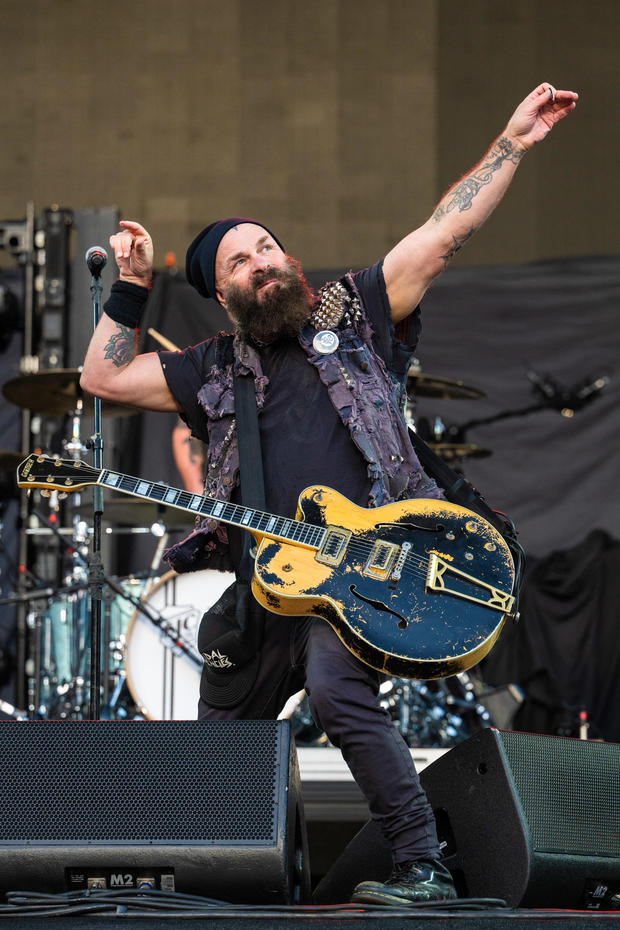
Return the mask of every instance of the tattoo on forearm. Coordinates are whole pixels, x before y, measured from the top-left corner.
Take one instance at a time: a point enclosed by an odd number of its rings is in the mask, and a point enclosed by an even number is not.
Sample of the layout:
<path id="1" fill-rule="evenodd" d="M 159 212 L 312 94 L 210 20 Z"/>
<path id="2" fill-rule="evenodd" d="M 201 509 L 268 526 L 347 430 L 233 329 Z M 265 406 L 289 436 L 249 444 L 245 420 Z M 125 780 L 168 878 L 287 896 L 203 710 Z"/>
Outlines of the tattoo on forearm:
<path id="1" fill-rule="evenodd" d="M 443 260 L 445 268 L 449 262 L 459 250 L 466 241 L 475 233 L 476 229 L 472 226 L 468 232 L 459 237 L 452 235 L 453 242 L 452 246 L 448 250 L 448 251 L 439 257 Z"/>
<path id="2" fill-rule="evenodd" d="M 473 200 L 482 188 L 492 181 L 494 173 L 500 169 L 505 162 L 517 165 L 525 153 L 524 149 L 515 147 L 510 140 L 502 136 L 496 142 L 480 164 L 476 167 L 450 190 L 436 209 L 433 215 L 434 220 L 438 222 L 447 214 L 455 210 L 463 212 L 471 208 Z"/>
<path id="3" fill-rule="evenodd" d="M 188 445 L 188 451 L 189 461 L 193 464 L 202 464 L 204 460 L 204 457 L 202 453 L 202 442 L 189 435 L 185 441 Z"/>
<path id="4" fill-rule="evenodd" d="M 118 323 L 119 332 L 111 336 L 104 349 L 104 358 L 111 360 L 116 367 L 121 367 L 132 361 L 136 354 L 136 335 L 135 330 Z"/>

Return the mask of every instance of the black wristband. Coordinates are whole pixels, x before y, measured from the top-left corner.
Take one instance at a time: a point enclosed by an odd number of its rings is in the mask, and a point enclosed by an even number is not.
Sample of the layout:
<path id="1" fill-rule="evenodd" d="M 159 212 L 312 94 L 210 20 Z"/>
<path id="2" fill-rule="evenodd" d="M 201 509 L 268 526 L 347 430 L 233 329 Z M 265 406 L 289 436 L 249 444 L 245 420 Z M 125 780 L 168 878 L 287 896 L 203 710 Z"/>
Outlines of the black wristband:
<path id="1" fill-rule="evenodd" d="M 116 280 L 111 288 L 110 295 L 103 308 L 108 317 L 120 324 L 129 328 L 136 328 L 139 322 L 141 314 L 149 295 L 149 289 L 133 283 L 120 280 Z"/>

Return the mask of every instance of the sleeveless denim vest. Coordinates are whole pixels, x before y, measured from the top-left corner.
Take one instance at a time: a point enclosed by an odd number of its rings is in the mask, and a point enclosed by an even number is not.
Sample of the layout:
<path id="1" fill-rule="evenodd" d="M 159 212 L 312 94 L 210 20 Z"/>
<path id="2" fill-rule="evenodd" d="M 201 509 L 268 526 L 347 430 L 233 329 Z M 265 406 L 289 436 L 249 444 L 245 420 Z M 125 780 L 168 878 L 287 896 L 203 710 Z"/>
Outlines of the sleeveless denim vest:
<path id="1" fill-rule="evenodd" d="M 368 507 L 376 507 L 397 500 L 412 498 L 442 498 L 443 494 L 432 479 L 424 473 L 409 439 L 403 413 L 404 386 L 408 364 L 400 374 L 389 372 L 372 347 L 372 331 L 351 275 L 347 275 L 338 283 L 344 286 L 349 301 L 358 311 L 343 313 L 338 323 L 328 327 L 338 335 L 339 344 L 335 352 L 323 355 L 314 348 L 313 339 L 321 326 L 315 313 L 298 338 L 310 364 L 314 366 L 329 395 L 332 404 L 366 462 L 370 486 Z M 235 428 L 233 374 L 254 374 L 258 414 L 264 405 L 268 378 L 263 374 L 258 353 L 251 345 L 230 334 L 220 333 L 211 342 L 208 358 L 213 360 L 206 379 L 198 394 L 198 400 L 205 413 L 209 440 L 206 465 L 205 494 L 227 502 L 239 480 L 239 459 Z M 165 557 L 173 569 L 180 573 L 207 568 L 230 570 L 226 527 L 211 518 L 202 518 L 189 536 L 166 552 Z"/>

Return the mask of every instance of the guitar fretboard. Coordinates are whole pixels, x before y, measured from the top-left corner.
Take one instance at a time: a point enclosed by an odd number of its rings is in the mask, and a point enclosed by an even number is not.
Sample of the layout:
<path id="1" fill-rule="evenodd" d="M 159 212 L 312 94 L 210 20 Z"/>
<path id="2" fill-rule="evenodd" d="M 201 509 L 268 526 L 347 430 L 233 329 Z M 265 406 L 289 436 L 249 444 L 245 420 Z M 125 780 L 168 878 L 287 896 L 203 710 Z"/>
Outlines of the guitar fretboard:
<path id="1" fill-rule="evenodd" d="M 249 530 L 255 530 L 266 536 L 288 540 L 313 548 L 320 548 L 325 535 L 324 528 L 228 502 L 223 502 L 211 497 L 198 495 L 160 483 L 151 482 L 108 470 L 103 469 L 98 483 L 125 493 L 155 501 L 163 505 L 175 507 Z"/>

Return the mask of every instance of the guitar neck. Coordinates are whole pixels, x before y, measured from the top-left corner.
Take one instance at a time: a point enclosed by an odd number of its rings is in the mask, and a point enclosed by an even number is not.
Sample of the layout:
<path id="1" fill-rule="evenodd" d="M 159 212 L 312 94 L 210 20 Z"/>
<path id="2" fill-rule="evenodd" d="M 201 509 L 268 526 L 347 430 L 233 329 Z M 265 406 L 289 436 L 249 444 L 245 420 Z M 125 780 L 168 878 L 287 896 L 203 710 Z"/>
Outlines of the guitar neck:
<path id="1" fill-rule="evenodd" d="M 257 534 L 262 537 L 266 537 L 288 541 L 311 548 L 321 548 L 325 535 L 325 529 L 314 525 L 206 496 L 198 495 L 160 483 L 148 481 L 103 468 L 97 483 L 117 491 L 204 516 Z"/>

